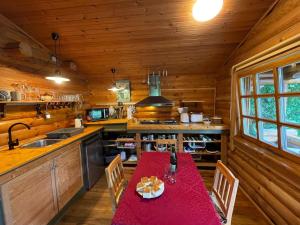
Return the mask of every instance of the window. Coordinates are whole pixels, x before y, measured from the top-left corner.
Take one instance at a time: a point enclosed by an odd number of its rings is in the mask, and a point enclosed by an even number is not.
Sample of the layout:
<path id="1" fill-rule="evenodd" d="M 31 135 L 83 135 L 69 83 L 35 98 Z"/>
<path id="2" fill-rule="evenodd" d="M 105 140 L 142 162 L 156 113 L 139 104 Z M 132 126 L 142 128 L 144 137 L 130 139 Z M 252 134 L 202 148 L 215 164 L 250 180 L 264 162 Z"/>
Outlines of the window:
<path id="1" fill-rule="evenodd" d="M 275 151 L 284 151 L 295 155 L 300 156 L 300 62 L 293 62 L 286 64 L 281 64 L 279 62 L 270 64 L 269 69 L 265 63 L 264 69 L 256 68 L 247 72 L 240 73 L 239 78 L 240 108 L 241 106 L 240 115 L 242 119 L 241 130 L 242 135 L 255 139 L 259 142 L 265 144 Z"/>

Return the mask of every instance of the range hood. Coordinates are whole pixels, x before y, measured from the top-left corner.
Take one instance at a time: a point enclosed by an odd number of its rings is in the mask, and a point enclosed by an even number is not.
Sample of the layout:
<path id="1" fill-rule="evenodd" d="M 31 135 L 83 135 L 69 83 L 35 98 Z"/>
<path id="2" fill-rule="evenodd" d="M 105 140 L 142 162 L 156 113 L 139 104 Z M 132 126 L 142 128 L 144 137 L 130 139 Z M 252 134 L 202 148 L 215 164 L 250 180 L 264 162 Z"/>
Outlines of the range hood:
<path id="1" fill-rule="evenodd" d="M 149 96 L 135 104 L 135 106 L 141 107 L 148 106 L 173 106 L 173 102 L 172 101 L 165 98 L 166 97 L 161 96 L 160 77 L 160 75 L 152 74 L 148 76 L 149 95 Z"/>

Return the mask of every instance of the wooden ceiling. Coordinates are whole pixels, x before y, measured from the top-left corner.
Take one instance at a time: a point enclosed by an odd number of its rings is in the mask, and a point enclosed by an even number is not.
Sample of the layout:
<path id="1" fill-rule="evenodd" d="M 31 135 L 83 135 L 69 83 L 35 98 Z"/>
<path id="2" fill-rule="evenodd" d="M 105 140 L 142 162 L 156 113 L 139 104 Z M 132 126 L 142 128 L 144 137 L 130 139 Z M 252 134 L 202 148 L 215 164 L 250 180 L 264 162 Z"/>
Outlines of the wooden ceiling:
<path id="1" fill-rule="evenodd" d="M 62 57 L 67 60 L 73 60 L 77 65 L 80 71 L 90 79 L 109 76 L 111 67 L 116 67 L 119 74 L 129 76 L 145 75 L 149 69 L 153 70 L 168 69 L 169 74 L 184 74 L 215 73 L 251 28 L 259 19 L 274 0 L 224 0 L 224 6 L 220 14 L 214 19 L 205 23 L 200 23 L 193 20 L 191 11 L 194 0 L 51 0 L 10 0 L 0 2 L 0 12 L 22 28 L 27 32 L 49 48 L 53 50 L 53 43 L 50 37 L 51 32 L 55 31 L 61 33 L 61 45 Z"/>

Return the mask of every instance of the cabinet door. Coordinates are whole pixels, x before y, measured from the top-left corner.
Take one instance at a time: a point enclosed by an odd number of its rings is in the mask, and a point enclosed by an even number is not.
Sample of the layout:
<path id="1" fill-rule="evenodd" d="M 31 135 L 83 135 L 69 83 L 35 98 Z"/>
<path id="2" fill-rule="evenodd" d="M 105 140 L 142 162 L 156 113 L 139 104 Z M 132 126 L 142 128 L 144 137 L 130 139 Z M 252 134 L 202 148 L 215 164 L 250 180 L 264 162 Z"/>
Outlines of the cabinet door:
<path id="1" fill-rule="evenodd" d="M 59 156 L 55 159 L 55 173 L 57 190 L 58 202 L 59 209 L 61 210 L 65 205 L 83 186 L 82 168 L 81 159 L 81 152 L 80 143 L 77 142 L 66 146 L 67 150 L 63 154 Z"/>
<path id="2" fill-rule="evenodd" d="M 26 224 L 31 225 L 45 225 L 56 215 L 58 211 L 55 193 L 55 185 L 53 165 L 53 161 L 51 160 L 23 174 L 1 186 L 2 201 L 5 220 L 5 225 L 22 225 Z"/>

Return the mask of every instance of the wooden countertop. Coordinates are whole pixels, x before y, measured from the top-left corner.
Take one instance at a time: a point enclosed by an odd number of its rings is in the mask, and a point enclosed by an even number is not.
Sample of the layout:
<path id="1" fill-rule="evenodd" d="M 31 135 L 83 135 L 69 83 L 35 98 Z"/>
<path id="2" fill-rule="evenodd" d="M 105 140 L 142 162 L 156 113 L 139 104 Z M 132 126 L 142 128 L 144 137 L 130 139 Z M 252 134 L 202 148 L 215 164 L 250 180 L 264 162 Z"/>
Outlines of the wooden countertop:
<path id="1" fill-rule="evenodd" d="M 128 123 L 128 119 L 111 119 L 107 120 L 92 122 L 85 122 L 84 125 L 103 125 L 118 124 L 124 124 Z"/>
<path id="2" fill-rule="evenodd" d="M 182 123 L 174 125 L 160 124 L 148 124 L 132 123 L 128 123 L 127 126 L 127 130 L 130 131 L 132 130 L 137 131 L 143 131 L 147 130 L 147 131 L 151 130 L 156 131 L 164 130 L 183 131 L 225 131 L 229 130 L 228 126 L 224 125 L 205 125 L 201 123 L 192 123 L 186 124 Z"/>
<path id="3" fill-rule="evenodd" d="M 91 127 L 85 128 L 83 132 L 79 134 L 69 138 L 63 140 L 57 143 L 50 146 L 38 148 L 24 148 L 18 147 L 13 150 L 8 150 L 8 148 L 3 148 L 0 152 L 0 176 L 22 166 L 39 158 L 44 156 L 69 144 L 85 137 L 89 135 L 102 129 L 102 126 L 93 126 Z M 28 140 L 21 142 L 20 146 L 21 145 L 46 137 L 44 134 L 33 139 Z"/>

